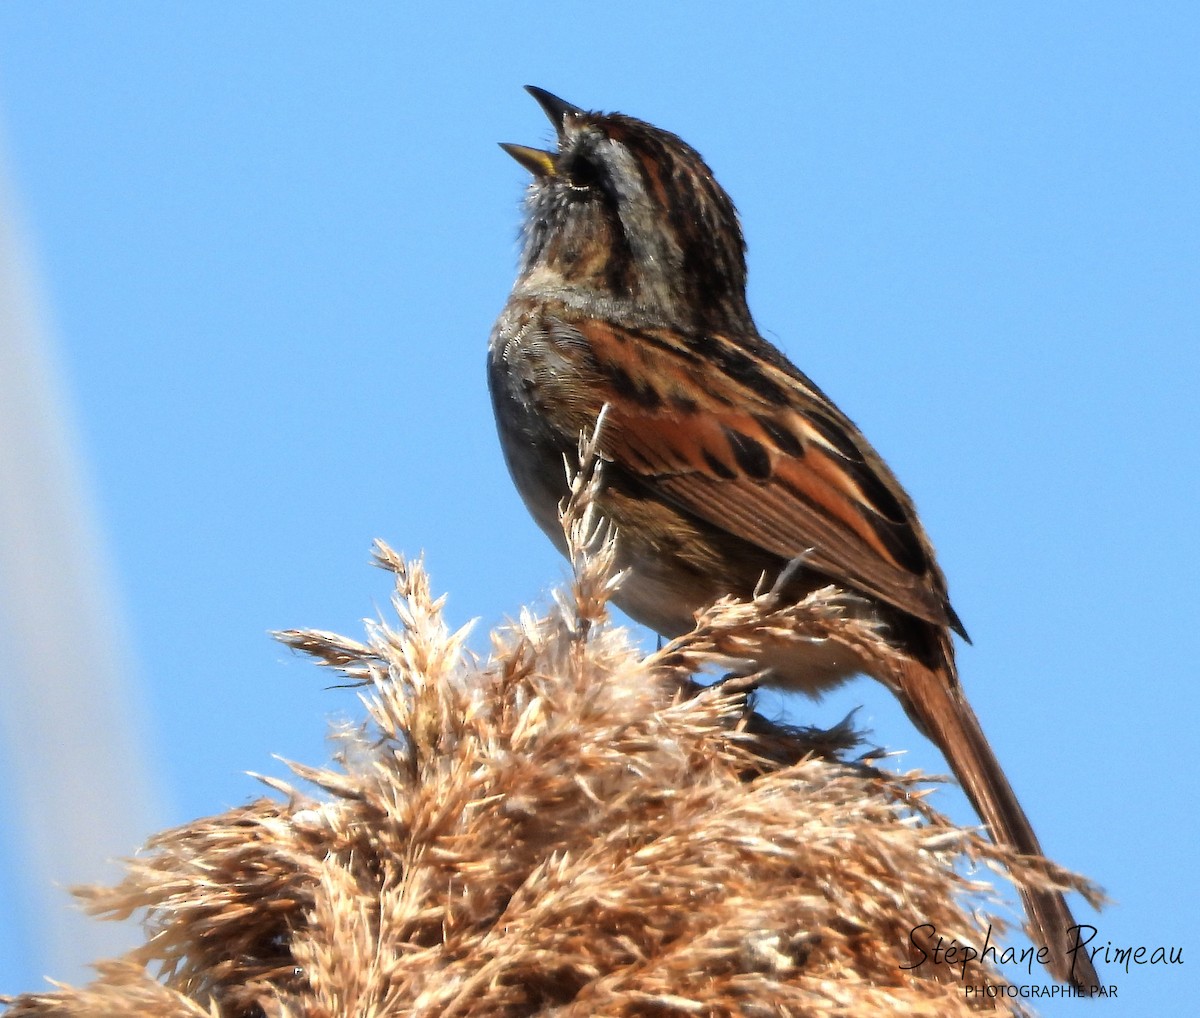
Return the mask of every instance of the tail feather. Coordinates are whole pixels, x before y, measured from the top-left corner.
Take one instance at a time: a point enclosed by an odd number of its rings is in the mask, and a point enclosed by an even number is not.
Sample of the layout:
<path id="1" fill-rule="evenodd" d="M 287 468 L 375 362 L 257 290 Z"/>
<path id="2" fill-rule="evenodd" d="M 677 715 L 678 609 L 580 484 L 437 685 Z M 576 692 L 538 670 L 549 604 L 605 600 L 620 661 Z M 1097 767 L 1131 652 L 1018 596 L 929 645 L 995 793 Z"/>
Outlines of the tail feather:
<path id="1" fill-rule="evenodd" d="M 973 711 L 954 680 L 943 673 L 910 662 L 898 677 L 902 702 L 915 723 L 939 747 L 994 841 L 1023 855 L 1042 857 L 1043 853 L 1035 833 L 984 734 Z M 1099 978 L 1085 951 L 1071 952 L 1076 943 L 1076 922 L 1061 892 L 1026 888 L 1017 881 L 1035 945 L 1045 945 L 1051 954 L 1046 966 L 1054 977 L 1082 989 L 1100 984 Z"/>

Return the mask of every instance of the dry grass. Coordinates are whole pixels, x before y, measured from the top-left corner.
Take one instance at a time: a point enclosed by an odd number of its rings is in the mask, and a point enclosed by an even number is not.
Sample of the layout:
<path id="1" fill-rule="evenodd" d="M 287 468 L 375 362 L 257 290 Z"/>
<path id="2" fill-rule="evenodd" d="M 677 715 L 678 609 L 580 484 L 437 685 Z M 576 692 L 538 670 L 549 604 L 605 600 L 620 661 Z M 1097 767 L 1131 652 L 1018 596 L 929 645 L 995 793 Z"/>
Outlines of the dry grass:
<path id="1" fill-rule="evenodd" d="M 929 921 L 944 937 L 981 942 L 990 886 L 959 874 L 982 861 L 1014 866 L 1019 879 L 1049 879 L 1006 857 L 975 832 L 956 828 L 929 808 L 913 774 L 898 777 L 846 757 L 853 734 L 786 731 L 750 715 L 742 691 L 690 686 L 691 673 L 735 653 L 747 633 L 768 625 L 802 640 L 830 635 L 884 645 L 841 615 L 844 596 L 830 588 L 798 606 L 779 607 L 767 592 L 753 604 L 722 603 L 703 615 L 693 633 L 644 658 L 605 614 L 613 584 L 613 541 L 593 510 L 594 470 L 583 470 L 563 519 L 573 548 L 573 579 L 548 612 L 523 616 L 494 635 L 491 659 L 479 665 L 464 650 L 465 631 L 450 632 L 422 567 L 380 545 L 376 559 L 395 574 L 397 624 L 369 624 L 365 643 L 314 630 L 279 633 L 281 640 L 361 685 L 368 723 L 345 739 L 336 767 L 294 769 L 318 794 L 272 783 L 281 794 L 158 835 L 119 886 L 78 892 L 97 916 L 145 915 L 146 943 L 124 958 L 102 964 L 92 985 L 27 995 L 11 1000 L 7 1015 L 270 1016 L 776 1015 L 961 1014 L 970 1010 L 961 985 L 935 978 L 930 965 L 904 971 L 910 930 Z M 974 981 L 999 978 L 975 964 Z"/>

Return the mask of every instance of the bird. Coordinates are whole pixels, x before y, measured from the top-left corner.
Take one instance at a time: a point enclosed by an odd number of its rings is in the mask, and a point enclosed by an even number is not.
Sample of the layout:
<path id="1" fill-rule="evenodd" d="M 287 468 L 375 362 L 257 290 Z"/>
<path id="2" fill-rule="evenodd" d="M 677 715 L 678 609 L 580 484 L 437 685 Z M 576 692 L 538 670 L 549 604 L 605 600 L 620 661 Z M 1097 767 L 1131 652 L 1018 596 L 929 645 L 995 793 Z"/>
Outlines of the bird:
<path id="1" fill-rule="evenodd" d="M 671 132 L 624 114 L 587 111 L 535 86 L 526 86 L 555 128 L 553 151 L 504 142 L 501 147 L 529 172 L 517 280 L 488 340 L 488 382 L 500 443 L 514 484 L 536 523 L 565 552 L 558 508 L 567 491 L 562 463 L 605 412 L 595 440 L 605 475 L 598 507 L 616 528 L 618 559 L 625 575 L 613 599 L 629 616 L 668 639 L 691 631 L 696 613 L 724 596 L 751 597 L 764 576 L 788 576 L 782 595 L 795 600 L 830 584 L 852 595 L 858 616 L 884 634 L 901 664 L 888 668 L 833 640 L 760 646 L 755 662 L 771 685 L 816 696 L 863 672 L 890 688 L 918 729 L 939 748 L 994 841 L 1025 856 L 1044 857 L 1040 843 L 960 684 L 952 633 L 970 642 L 911 497 L 861 432 L 823 391 L 758 331 L 746 300 L 746 243 L 734 204 L 695 148 Z M 1077 924 L 1061 892 L 1019 884 L 1033 942 L 1047 948 L 1051 975 L 1082 988 L 1098 984 L 1095 968 L 1076 944 Z"/>

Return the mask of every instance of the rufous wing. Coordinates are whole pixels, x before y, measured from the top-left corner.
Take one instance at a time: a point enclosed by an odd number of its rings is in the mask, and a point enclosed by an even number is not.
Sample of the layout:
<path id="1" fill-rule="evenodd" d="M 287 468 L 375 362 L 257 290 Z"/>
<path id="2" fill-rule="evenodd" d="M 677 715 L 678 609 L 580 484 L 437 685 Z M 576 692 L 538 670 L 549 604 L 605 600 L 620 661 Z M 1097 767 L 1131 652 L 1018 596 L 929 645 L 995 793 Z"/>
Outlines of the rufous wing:
<path id="1" fill-rule="evenodd" d="M 855 426 L 810 381 L 756 336 L 750 344 L 720 336 L 682 337 L 660 330 L 633 330 L 586 320 L 570 324 L 586 352 L 587 403 L 610 406 L 599 444 L 603 455 L 684 511 L 787 560 L 804 554 L 806 563 L 835 581 L 880 599 L 919 618 L 964 632 L 947 599 L 944 580 L 908 496 Z"/>

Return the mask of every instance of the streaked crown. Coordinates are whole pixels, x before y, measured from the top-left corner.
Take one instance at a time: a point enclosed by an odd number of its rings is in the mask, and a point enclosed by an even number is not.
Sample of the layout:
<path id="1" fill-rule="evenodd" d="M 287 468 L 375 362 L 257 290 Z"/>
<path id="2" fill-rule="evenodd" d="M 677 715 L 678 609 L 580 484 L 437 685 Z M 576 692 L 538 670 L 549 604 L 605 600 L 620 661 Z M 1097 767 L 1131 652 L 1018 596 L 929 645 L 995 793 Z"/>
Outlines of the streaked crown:
<path id="1" fill-rule="evenodd" d="M 628 116 L 585 111 L 531 85 L 528 90 L 545 110 L 557 132 L 556 152 L 509 144 L 501 146 L 534 175 L 528 197 L 519 288 L 576 290 L 628 305 L 639 318 L 713 330 L 754 330 L 745 299 L 746 270 L 744 241 L 734 205 L 696 150 L 674 134 Z"/>

